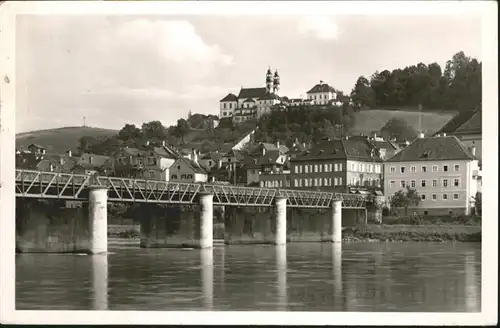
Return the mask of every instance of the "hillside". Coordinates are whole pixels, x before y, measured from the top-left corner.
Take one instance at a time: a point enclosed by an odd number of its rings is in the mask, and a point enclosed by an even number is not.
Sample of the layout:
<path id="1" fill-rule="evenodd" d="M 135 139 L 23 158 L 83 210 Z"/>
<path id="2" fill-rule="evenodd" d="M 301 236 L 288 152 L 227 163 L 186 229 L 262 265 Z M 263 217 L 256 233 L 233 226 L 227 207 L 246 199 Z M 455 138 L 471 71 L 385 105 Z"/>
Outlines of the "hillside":
<path id="1" fill-rule="evenodd" d="M 387 121 L 394 117 L 405 120 L 406 122 L 416 130 L 418 130 L 419 124 L 419 117 L 420 113 L 416 111 L 400 111 L 392 110 L 375 109 L 371 110 L 363 110 L 354 113 L 354 124 L 351 130 L 351 133 L 356 134 L 369 134 L 374 131 L 380 131 Z M 457 113 L 454 112 L 422 112 L 421 125 L 423 132 L 427 135 L 437 132 Z"/>
<path id="2" fill-rule="evenodd" d="M 33 143 L 42 145 L 46 147 L 48 152 L 61 153 L 70 149 L 76 152 L 79 139 L 84 136 L 101 137 L 107 137 L 116 135 L 118 131 L 114 130 L 91 127 L 64 127 L 55 129 L 41 130 L 16 134 L 16 147 L 24 149 L 29 145 Z"/>

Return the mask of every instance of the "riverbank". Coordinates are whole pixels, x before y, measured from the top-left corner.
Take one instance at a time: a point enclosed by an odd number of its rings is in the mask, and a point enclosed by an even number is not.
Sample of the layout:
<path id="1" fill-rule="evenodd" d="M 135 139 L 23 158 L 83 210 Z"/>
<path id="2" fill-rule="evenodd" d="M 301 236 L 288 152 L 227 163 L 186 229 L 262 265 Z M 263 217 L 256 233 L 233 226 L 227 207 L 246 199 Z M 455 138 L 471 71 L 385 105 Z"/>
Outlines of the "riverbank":
<path id="1" fill-rule="evenodd" d="M 366 225 L 368 226 L 346 227 L 342 229 L 343 240 L 348 241 L 353 241 L 364 242 L 368 241 L 383 242 L 481 242 L 481 226 L 465 226 L 451 225 L 447 226 L 427 225 Z"/>
<path id="2" fill-rule="evenodd" d="M 481 242 L 481 226 L 461 225 L 365 225 L 367 226 L 344 227 L 342 233 L 344 242 Z M 136 225 L 132 226 L 128 225 L 123 226 L 117 225 L 110 225 L 108 228 L 108 237 L 114 240 L 121 240 L 125 239 L 135 240 L 139 240 L 140 236 L 140 226 Z M 223 237 L 219 237 L 215 239 L 223 239 Z"/>

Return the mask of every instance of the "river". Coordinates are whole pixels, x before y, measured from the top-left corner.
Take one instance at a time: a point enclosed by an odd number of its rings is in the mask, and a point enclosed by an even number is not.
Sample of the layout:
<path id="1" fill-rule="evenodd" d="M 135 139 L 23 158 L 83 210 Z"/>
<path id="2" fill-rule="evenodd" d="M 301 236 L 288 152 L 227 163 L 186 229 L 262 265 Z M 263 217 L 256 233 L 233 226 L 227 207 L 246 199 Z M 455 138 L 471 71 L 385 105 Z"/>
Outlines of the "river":
<path id="1" fill-rule="evenodd" d="M 178 310 L 205 310 L 342 311 L 477 312 L 481 310 L 481 244 L 453 243 L 348 243 L 341 246 L 327 243 L 303 243 L 284 246 L 215 246 L 213 250 L 143 249 L 133 246 L 111 244 L 108 255 L 74 255 L 22 254 L 16 256 L 16 310 Z"/>

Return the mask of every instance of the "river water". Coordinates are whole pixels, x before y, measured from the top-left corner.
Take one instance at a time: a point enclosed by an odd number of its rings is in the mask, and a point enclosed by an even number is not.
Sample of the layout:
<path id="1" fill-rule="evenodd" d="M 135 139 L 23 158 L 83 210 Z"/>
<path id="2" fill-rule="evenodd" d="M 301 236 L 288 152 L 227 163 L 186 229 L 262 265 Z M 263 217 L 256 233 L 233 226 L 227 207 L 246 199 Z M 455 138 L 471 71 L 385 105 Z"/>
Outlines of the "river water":
<path id="1" fill-rule="evenodd" d="M 16 310 L 158 310 L 162 311 L 207 310 L 344 311 L 477 312 L 481 310 L 481 244 L 385 243 L 348 243 L 340 246 L 328 243 L 303 243 L 284 246 L 215 246 L 213 250 L 141 249 L 136 246 L 110 245 L 109 255 L 72 255 L 23 254 L 16 256 Z"/>

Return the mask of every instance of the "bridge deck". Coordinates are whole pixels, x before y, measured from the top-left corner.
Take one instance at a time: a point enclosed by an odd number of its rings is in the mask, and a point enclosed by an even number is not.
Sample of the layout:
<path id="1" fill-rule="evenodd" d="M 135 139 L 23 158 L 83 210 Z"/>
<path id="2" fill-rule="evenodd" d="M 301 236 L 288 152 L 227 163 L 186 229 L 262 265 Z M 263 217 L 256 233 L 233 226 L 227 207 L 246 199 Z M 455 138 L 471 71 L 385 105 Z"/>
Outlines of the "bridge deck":
<path id="1" fill-rule="evenodd" d="M 16 170 L 16 197 L 25 197 L 47 199 L 88 200 L 88 188 L 92 186 L 102 186 L 108 188 L 108 201 L 115 202 L 145 202 L 171 204 L 192 204 L 197 203 L 197 196 L 201 193 L 212 193 L 214 197 L 213 201 L 215 205 L 256 206 L 273 206 L 275 198 L 280 196 L 288 198 L 287 206 L 301 208 L 330 208 L 333 200 L 342 200 L 343 208 L 366 208 L 366 196 L 349 194 L 270 188 L 258 188 L 202 183 L 186 183 L 178 182 L 98 176 L 24 170 Z"/>

